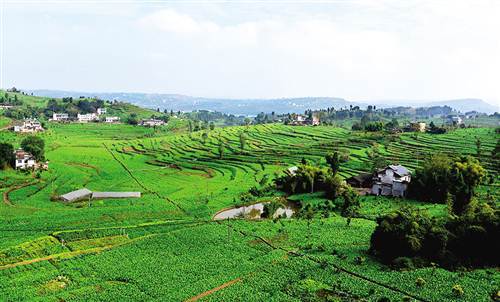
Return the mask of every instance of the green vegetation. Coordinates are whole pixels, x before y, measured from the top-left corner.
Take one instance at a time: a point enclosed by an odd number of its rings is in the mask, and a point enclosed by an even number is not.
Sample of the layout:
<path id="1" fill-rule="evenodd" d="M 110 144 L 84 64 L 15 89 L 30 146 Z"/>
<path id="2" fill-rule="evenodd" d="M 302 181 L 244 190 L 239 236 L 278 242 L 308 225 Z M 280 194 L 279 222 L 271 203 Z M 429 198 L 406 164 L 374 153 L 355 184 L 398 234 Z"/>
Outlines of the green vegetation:
<path id="1" fill-rule="evenodd" d="M 201 295 L 201 301 L 490 301 L 500 288 L 499 273 L 490 263 L 497 251 L 491 247 L 498 237 L 498 171 L 494 151 L 497 145 L 495 128 L 458 129 L 439 135 L 425 133 L 415 136 L 411 133 L 393 134 L 359 132 L 331 126 L 303 127 L 278 124 L 220 127 L 200 122 L 198 131 L 188 131 L 187 119 L 171 115 L 167 127 L 147 128 L 125 124 L 50 124 L 47 131 L 35 135 L 45 142 L 45 158 L 50 161 L 49 170 L 40 172 L 40 177 L 10 169 L 0 171 L 0 190 L 4 199 L 0 206 L 0 300 L 13 301 L 36 300 L 94 301 L 155 300 L 183 301 Z M 446 177 L 465 176 L 460 188 L 448 190 L 451 195 L 472 196 L 470 206 L 462 214 L 448 218 L 448 206 L 442 203 L 372 196 L 360 196 L 343 186 L 343 179 L 373 169 L 374 162 L 399 162 L 413 171 L 424 166 L 425 159 L 438 152 L 457 159 Z M 267 203 L 264 216 L 271 217 L 285 202 L 295 206 L 296 215 L 290 219 L 229 220 L 215 221 L 211 218 L 222 209 L 260 202 Z M 83 187 L 96 191 L 142 191 L 141 199 L 96 200 L 68 203 L 53 201 L 57 196 Z M 369 253 L 372 235 L 376 229 L 386 235 L 396 234 L 402 237 L 401 248 L 410 254 L 396 253 L 390 257 L 398 260 L 387 265 Z M 286 179 L 283 170 L 301 161 L 294 191 L 277 191 L 274 186 L 275 180 Z M 424 255 L 440 256 L 432 251 L 451 252 L 464 268 L 453 268 L 441 261 L 427 260 Z M 1 130 L 0 141 L 18 148 L 27 136 Z M 455 155 L 467 155 L 479 159 L 488 175 L 480 178 L 475 159 L 458 160 Z M 390 224 L 391 228 L 379 229 L 386 217 L 400 218 L 409 224 Z M 447 235 L 445 248 L 439 245 L 444 231 Z M 478 158 L 476 139 L 481 140 L 481 152 Z M 125 118 L 133 112 L 125 108 L 121 113 Z M 31 96 L 22 95 L 27 106 Z"/>

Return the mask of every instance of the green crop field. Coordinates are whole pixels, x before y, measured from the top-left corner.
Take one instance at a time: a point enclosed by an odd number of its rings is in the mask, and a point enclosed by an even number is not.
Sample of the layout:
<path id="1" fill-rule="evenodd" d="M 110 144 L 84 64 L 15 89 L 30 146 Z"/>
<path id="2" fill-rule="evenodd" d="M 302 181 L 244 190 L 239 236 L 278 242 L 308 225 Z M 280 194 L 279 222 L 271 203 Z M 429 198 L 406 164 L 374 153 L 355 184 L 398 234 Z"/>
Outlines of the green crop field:
<path id="1" fill-rule="evenodd" d="M 0 207 L 0 301 L 187 301 L 323 301 L 326 293 L 331 301 L 419 301 L 491 301 L 490 296 L 500 290 L 500 275 L 495 268 L 453 271 L 436 266 L 404 271 L 394 270 L 373 259 L 367 252 L 377 216 L 408 204 L 427 209 L 434 216 L 446 215 L 446 206 L 408 200 L 369 196 L 361 198 L 361 218 L 354 218 L 349 227 L 344 218 L 334 212 L 329 218 L 264 220 L 235 220 L 213 221 L 213 216 L 222 209 L 244 204 L 241 195 L 267 178 L 272 179 L 285 168 L 298 164 L 302 159 L 326 167 L 325 154 L 333 150 L 348 151 L 350 160 L 341 165 L 340 175 L 345 178 L 371 169 L 367 153 L 375 142 L 383 156 L 393 162 L 399 162 L 414 171 L 427 155 L 437 153 L 476 155 L 475 141 L 479 137 L 482 143 L 482 163 L 490 175 L 496 175 L 493 182 L 480 188 L 480 195 L 488 191 L 498 200 L 500 182 L 491 154 L 498 137 L 493 128 L 460 129 L 440 135 L 406 133 L 398 135 L 356 132 L 333 126 L 298 127 L 275 124 L 215 128 L 204 138 L 201 131 L 189 134 L 182 130 L 187 122 L 173 118 L 165 128 L 155 129 L 128 125 L 82 124 L 49 124 L 48 130 L 38 135 L 45 140 L 49 170 L 38 175 L 10 170 L 0 171 L 0 192 L 3 198 Z M 54 197 L 84 187 L 96 191 L 141 191 L 140 199 L 112 199 L 67 203 L 52 201 Z M 0 131 L 0 140 L 18 147 L 23 135 Z M 321 203 L 326 199 L 320 194 L 301 194 L 292 197 L 305 203 Z M 452 287 L 457 284 L 465 290 L 459 299 L 452 295 Z M 239 138 L 242 131 L 247 136 L 246 147 L 241 151 Z M 255 198 L 252 202 L 269 201 L 278 196 Z M 417 277 L 425 280 L 425 286 L 416 285 Z M 222 159 L 218 151 L 221 141 L 224 147 Z M 1 117 L 0 126 L 9 124 L 9 120 Z"/>

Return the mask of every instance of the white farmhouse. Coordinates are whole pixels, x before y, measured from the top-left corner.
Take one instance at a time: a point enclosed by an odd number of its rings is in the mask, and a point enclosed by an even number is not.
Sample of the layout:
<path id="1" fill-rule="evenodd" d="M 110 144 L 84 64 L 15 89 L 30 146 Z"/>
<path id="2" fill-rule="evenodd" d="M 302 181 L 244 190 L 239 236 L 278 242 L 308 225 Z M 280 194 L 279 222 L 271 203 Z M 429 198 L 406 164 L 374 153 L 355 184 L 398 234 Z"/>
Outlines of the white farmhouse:
<path id="1" fill-rule="evenodd" d="M 374 175 L 371 193 L 375 195 L 394 196 L 401 197 L 405 196 L 408 184 L 411 180 L 411 174 L 408 169 L 401 165 L 390 165 L 382 169 L 379 169 Z"/>
<path id="2" fill-rule="evenodd" d="M 34 119 L 27 119 L 25 120 L 24 120 L 22 125 L 20 125 L 14 126 L 13 130 L 16 132 L 27 133 L 31 133 L 35 132 L 44 131 L 44 130 L 41 124 L 38 120 Z"/>
<path id="3" fill-rule="evenodd" d="M 32 168 L 34 168 L 36 164 L 36 161 L 34 157 L 29 153 L 21 149 L 19 149 L 15 151 L 15 169 L 20 169 L 24 170 Z"/>
<path id="4" fill-rule="evenodd" d="M 52 120 L 53 121 L 68 121 L 69 119 L 69 115 L 66 113 L 53 113 Z"/>
<path id="5" fill-rule="evenodd" d="M 155 119 L 149 119 L 145 120 L 141 120 L 140 124 L 141 126 L 150 127 L 160 126 L 165 125 L 165 122 L 161 120 Z"/>
<path id="6" fill-rule="evenodd" d="M 97 111 L 97 115 L 102 115 L 107 113 L 107 112 L 106 108 L 98 108 Z"/>
<path id="7" fill-rule="evenodd" d="M 463 121 L 461 117 L 459 116 L 449 115 L 448 117 L 447 115 L 446 123 L 450 125 L 458 125 L 463 124 Z"/>
<path id="8" fill-rule="evenodd" d="M 120 118 L 116 116 L 108 116 L 105 118 L 105 122 L 108 123 L 116 123 L 120 121 Z"/>
<path id="9" fill-rule="evenodd" d="M 77 120 L 80 122 L 89 122 L 98 120 L 98 118 L 96 114 L 94 113 L 89 113 L 87 114 L 77 114 Z"/>

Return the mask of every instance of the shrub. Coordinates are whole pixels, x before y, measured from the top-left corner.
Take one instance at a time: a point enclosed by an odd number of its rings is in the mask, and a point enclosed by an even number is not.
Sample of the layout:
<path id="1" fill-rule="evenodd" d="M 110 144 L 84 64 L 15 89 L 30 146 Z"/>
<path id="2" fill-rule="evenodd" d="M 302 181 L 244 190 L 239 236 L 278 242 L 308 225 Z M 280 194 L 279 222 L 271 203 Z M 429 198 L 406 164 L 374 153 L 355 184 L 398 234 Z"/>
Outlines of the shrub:
<path id="1" fill-rule="evenodd" d="M 426 282 L 423 278 L 419 277 L 416 280 L 416 286 L 421 287 L 425 286 Z"/>
<path id="2" fill-rule="evenodd" d="M 457 284 L 454 284 L 452 288 L 452 292 L 455 297 L 460 297 L 464 295 L 464 291 L 461 285 Z"/>

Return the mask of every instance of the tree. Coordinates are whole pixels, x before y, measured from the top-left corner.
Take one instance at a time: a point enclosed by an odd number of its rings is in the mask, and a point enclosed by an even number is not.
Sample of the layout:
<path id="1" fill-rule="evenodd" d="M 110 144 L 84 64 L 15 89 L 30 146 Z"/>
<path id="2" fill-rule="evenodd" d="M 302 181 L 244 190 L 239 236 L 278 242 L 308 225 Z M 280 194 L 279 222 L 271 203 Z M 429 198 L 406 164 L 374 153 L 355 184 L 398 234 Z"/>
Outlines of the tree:
<path id="1" fill-rule="evenodd" d="M 203 144 L 205 144 L 208 137 L 208 136 L 207 132 L 203 132 L 202 137 Z"/>
<path id="2" fill-rule="evenodd" d="M 224 143 L 221 139 L 219 142 L 218 151 L 219 155 L 219 159 L 223 159 L 224 155 L 225 147 Z"/>
<path id="3" fill-rule="evenodd" d="M 412 179 L 412 181 L 409 186 L 409 196 L 421 200 L 442 203 L 446 202 L 448 197 L 450 182 L 450 168 L 453 162 L 451 158 L 444 154 L 436 154 L 426 158 L 421 167 L 416 170 L 415 175 Z"/>
<path id="4" fill-rule="evenodd" d="M 387 160 L 380 154 L 379 145 L 376 143 L 374 143 L 371 148 L 367 151 L 368 158 L 371 160 L 372 164 L 372 171 L 382 168 L 386 166 L 387 166 Z"/>
<path id="5" fill-rule="evenodd" d="M 325 157 L 326 160 L 330 167 L 332 175 L 336 175 L 340 167 L 340 160 L 339 155 L 337 151 L 335 151 L 335 152 L 327 154 Z"/>
<path id="6" fill-rule="evenodd" d="M 481 139 L 478 137 L 476 137 L 476 141 L 475 142 L 476 146 L 476 150 L 477 158 L 480 159 L 481 157 Z"/>
<path id="7" fill-rule="evenodd" d="M 14 153 L 14 149 L 12 145 L 7 143 L 0 143 L 0 169 L 4 169 L 9 166 L 14 167 L 15 156 Z"/>
<path id="8" fill-rule="evenodd" d="M 452 201 L 452 209 L 454 214 L 462 214 L 468 207 L 475 193 L 475 189 L 486 175 L 486 171 L 475 158 L 468 156 L 462 156 L 452 165 L 450 175 L 451 173 L 450 190 Z"/>
<path id="9" fill-rule="evenodd" d="M 209 128 L 212 132 L 215 128 L 215 126 L 214 122 L 210 122 L 209 124 Z"/>
<path id="10" fill-rule="evenodd" d="M 352 217 L 358 214 L 359 209 L 360 205 L 359 200 L 359 196 L 357 192 L 353 190 L 350 186 L 346 185 L 341 195 L 344 201 L 341 210 L 341 214 L 342 216 L 347 218 L 347 224 L 349 227 L 351 220 Z"/>
<path id="11" fill-rule="evenodd" d="M 239 139 L 241 151 L 242 153 L 244 149 L 246 144 L 246 136 L 244 132 L 241 132 L 239 135 Z"/>
<path id="12" fill-rule="evenodd" d="M 34 136 L 28 136 L 21 142 L 21 146 L 23 150 L 30 153 L 34 156 L 36 160 L 41 161 L 39 160 L 44 160 L 44 149 L 45 145 L 44 141 L 40 137 Z"/>
<path id="13" fill-rule="evenodd" d="M 127 123 L 131 125 L 136 125 L 138 124 L 138 120 L 137 115 L 136 113 L 131 113 L 127 119 Z"/>

